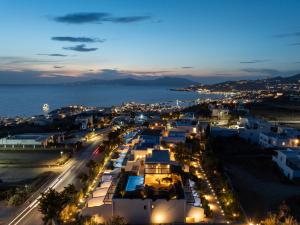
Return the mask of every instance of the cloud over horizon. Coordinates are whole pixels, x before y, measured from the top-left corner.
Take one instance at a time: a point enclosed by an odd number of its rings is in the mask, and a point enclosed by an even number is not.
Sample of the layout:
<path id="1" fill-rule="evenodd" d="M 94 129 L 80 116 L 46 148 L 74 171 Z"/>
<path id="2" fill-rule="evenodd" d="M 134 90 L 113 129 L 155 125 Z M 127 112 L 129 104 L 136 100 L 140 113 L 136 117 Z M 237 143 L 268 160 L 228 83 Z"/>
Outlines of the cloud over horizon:
<path id="1" fill-rule="evenodd" d="M 57 37 L 52 37 L 51 40 L 58 41 L 76 42 L 95 43 L 98 42 L 98 43 L 102 43 L 106 41 L 105 39 L 94 38 L 86 37 L 78 37 L 62 36 L 55 36 Z"/>
<path id="2" fill-rule="evenodd" d="M 194 67 L 190 66 L 182 66 L 181 69 L 192 69 Z"/>
<path id="3" fill-rule="evenodd" d="M 123 23 L 133 23 L 148 20 L 152 18 L 149 16 L 124 16 L 118 17 L 114 16 L 110 13 L 102 12 L 80 12 L 76 13 L 72 13 L 61 16 L 54 17 L 54 21 L 62 23 L 73 24 L 95 23 L 96 23 L 100 24 L 104 22 Z"/>
<path id="4" fill-rule="evenodd" d="M 56 69 L 64 68 L 64 66 L 59 66 L 55 65 L 55 66 L 52 67 Z"/>
<path id="5" fill-rule="evenodd" d="M 36 55 L 48 56 L 59 57 L 65 57 L 69 55 L 55 53 L 51 54 L 48 54 L 40 53 Z"/>
<path id="6" fill-rule="evenodd" d="M 76 51 L 81 52 L 88 52 L 95 51 L 99 48 L 87 48 L 85 44 L 81 44 L 79 45 L 72 46 L 68 47 L 63 47 L 63 49 L 68 50 Z"/>

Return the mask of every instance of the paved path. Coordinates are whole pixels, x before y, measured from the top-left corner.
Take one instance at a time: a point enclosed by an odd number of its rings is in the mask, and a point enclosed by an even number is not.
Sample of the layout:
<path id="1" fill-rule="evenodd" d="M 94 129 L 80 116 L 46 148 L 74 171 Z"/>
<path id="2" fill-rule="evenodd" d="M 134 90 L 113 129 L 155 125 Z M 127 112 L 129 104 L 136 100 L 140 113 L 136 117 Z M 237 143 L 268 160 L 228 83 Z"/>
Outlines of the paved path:
<path id="1" fill-rule="evenodd" d="M 207 187 L 209 191 L 209 194 L 206 194 L 205 197 L 208 200 L 209 204 L 210 207 L 213 212 L 213 219 L 212 223 L 223 223 L 223 224 L 227 222 L 224 215 L 224 212 L 221 207 L 220 203 L 212 186 L 210 182 L 207 177 L 205 172 L 201 166 L 200 164 L 199 167 L 199 171 L 201 176 L 202 176 L 206 183 Z"/>

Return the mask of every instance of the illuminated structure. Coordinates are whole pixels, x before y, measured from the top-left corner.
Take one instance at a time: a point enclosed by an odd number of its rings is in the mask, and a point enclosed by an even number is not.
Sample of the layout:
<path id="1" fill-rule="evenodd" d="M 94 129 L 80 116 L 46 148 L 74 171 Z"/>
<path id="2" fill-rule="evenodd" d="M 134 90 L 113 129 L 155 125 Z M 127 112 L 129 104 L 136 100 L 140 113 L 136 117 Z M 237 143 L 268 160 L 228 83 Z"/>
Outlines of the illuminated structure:
<path id="1" fill-rule="evenodd" d="M 183 172 L 180 165 L 176 162 L 170 159 L 170 153 L 168 149 L 163 150 L 159 150 L 155 148 L 143 151 L 138 147 L 134 147 L 127 152 L 126 158 L 123 162 L 122 171 L 116 173 L 116 169 L 111 172 L 113 176 L 110 188 L 103 189 L 104 182 L 101 182 L 93 193 L 95 197 L 88 201 L 88 205 L 83 211 L 83 215 L 96 216 L 103 222 L 114 216 L 121 216 L 130 224 L 153 224 L 176 223 L 198 223 L 204 221 L 204 211 L 199 201 L 196 202 L 190 184 L 190 180 L 183 176 Z M 157 146 L 160 141 L 161 131 L 144 129 L 138 136 L 139 142 L 135 145 L 139 146 L 142 143 L 146 145 Z M 138 156 L 134 153 L 139 152 L 144 152 L 143 157 Z"/>

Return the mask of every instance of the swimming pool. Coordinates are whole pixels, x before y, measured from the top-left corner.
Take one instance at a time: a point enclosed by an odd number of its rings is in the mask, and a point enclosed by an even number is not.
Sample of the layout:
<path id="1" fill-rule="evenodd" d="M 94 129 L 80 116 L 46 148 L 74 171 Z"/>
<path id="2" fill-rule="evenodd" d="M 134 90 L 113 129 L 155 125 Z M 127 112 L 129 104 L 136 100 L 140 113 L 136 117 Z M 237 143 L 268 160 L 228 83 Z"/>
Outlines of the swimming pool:
<path id="1" fill-rule="evenodd" d="M 126 191 L 132 191 L 136 190 L 137 186 L 142 185 L 143 185 L 144 181 L 144 176 L 129 176 L 126 187 Z"/>

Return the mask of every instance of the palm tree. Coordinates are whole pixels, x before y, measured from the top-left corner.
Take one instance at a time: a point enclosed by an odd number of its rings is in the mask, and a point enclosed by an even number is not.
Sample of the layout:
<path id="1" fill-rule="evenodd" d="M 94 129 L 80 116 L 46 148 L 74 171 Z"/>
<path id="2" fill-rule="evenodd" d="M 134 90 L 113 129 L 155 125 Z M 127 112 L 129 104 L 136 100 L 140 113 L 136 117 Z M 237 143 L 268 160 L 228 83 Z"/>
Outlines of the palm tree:
<path id="1" fill-rule="evenodd" d="M 68 186 L 64 187 L 64 189 L 61 194 L 62 194 L 65 199 L 70 203 L 73 202 L 71 203 L 75 203 L 76 199 L 76 197 L 78 193 L 76 189 L 74 184 L 69 184 Z"/>
<path id="2" fill-rule="evenodd" d="M 269 213 L 267 217 L 260 223 L 263 225 L 296 225 L 300 224 L 290 215 L 290 210 L 288 206 L 284 204 L 280 206 L 279 209 L 278 213 Z"/>
<path id="3" fill-rule="evenodd" d="M 59 224 L 60 220 L 59 215 L 64 206 L 65 202 L 65 200 L 60 193 L 50 188 L 48 192 L 47 193 L 43 193 L 41 199 L 40 198 L 39 210 L 43 215 L 43 221 L 45 225 L 52 224 Z"/>
<path id="4" fill-rule="evenodd" d="M 122 197 L 123 199 L 126 193 L 126 191 L 125 190 L 121 190 L 120 193 Z"/>

